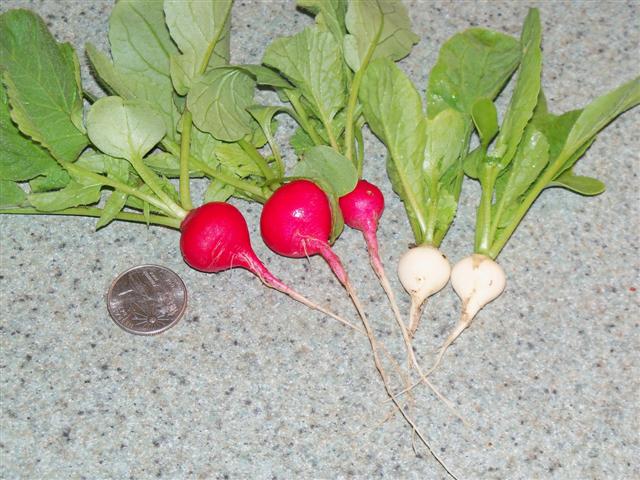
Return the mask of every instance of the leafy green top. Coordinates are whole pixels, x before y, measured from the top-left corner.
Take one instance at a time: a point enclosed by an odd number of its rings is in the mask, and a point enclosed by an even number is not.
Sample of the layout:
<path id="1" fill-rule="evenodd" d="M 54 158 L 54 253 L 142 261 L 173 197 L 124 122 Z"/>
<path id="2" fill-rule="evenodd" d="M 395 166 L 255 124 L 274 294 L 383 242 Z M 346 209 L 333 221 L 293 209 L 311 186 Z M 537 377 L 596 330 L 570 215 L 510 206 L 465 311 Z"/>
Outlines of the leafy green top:
<path id="1" fill-rule="evenodd" d="M 479 180 L 482 188 L 482 196 L 477 216 L 475 251 L 496 258 L 534 201 L 543 190 L 550 187 L 562 187 L 584 195 L 596 195 L 604 191 L 604 185 L 594 178 L 574 175 L 573 166 L 595 139 L 597 133 L 620 114 L 640 103 L 640 78 L 635 79 L 600 97 L 583 109 L 557 116 L 549 113 L 540 85 L 542 59 L 541 50 L 541 30 L 538 10 L 531 9 L 525 21 L 520 42 L 522 57 L 512 97 L 500 128 L 497 124 L 495 106 L 487 101 L 474 105 L 472 116 L 482 144 L 466 158 L 464 166 L 466 174 Z"/>
<path id="2" fill-rule="evenodd" d="M 372 130 L 385 144 L 388 150 L 387 170 L 395 191 L 402 199 L 417 243 L 440 244 L 454 218 L 463 177 L 462 162 L 467 151 L 472 129 L 472 108 L 479 100 L 496 96 L 517 65 L 519 54 L 516 41 L 509 37 L 480 29 L 471 29 L 456 35 L 446 42 L 431 73 L 426 95 L 427 109 L 426 114 L 419 93 L 405 74 L 389 60 L 375 60 L 365 74 L 360 94 L 364 115 Z"/>

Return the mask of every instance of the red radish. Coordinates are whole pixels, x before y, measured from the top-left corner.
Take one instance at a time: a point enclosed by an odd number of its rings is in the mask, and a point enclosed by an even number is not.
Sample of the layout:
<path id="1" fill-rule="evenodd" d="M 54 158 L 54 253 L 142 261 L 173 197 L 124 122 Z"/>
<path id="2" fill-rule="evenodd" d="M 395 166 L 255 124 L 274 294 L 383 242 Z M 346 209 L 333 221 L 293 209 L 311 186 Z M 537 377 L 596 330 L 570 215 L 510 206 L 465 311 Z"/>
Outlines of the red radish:
<path id="1" fill-rule="evenodd" d="M 339 200 L 339 204 L 344 218 L 345 224 L 352 228 L 362 231 L 365 234 L 372 234 L 375 236 L 379 220 L 382 215 L 384 208 L 384 198 L 382 193 L 377 186 L 361 178 L 357 183 L 353 191 L 343 196 Z"/>
<path id="2" fill-rule="evenodd" d="M 298 258 L 319 254 L 325 259 L 350 296 L 361 318 L 372 349 L 375 365 L 382 379 L 387 394 L 409 424 L 441 465 L 449 471 L 396 397 L 390 385 L 388 376 L 380 359 L 378 351 L 379 345 L 362 305 L 353 288 L 341 261 L 329 244 L 332 222 L 331 207 L 326 193 L 313 182 L 306 180 L 295 180 L 278 188 L 264 205 L 261 217 L 261 234 L 266 245 L 280 255 Z"/>
<path id="3" fill-rule="evenodd" d="M 359 179 L 353 191 L 339 198 L 339 205 L 346 225 L 363 233 L 369 254 L 372 267 L 378 278 L 390 302 L 393 313 L 402 335 L 406 348 L 409 361 L 409 368 L 414 367 L 423 380 L 446 406 L 459 418 L 466 423 L 453 406 L 431 383 L 423 372 L 414 353 L 411 338 L 412 334 L 407 328 L 402 319 L 393 290 L 387 277 L 379 253 L 379 246 L 377 236 L 378 223 L 384 209 L 384 196 L 377 186 L 363 179 Z"/>
<path id="4" fill-rule="evenodd" d="M 181 224 L 180 248 L 185 262 L 195 269 L 212 273 L 238 267 L 247 269 L 258 277 L 267 286 L 282 292 L 307 306 L 325 314 L 356 330 L 362 330 L 347 321 L 309 300 L 286 285 L 271 273 L 259 259 L 252 248 L 247 224 L 242 214 L 236 207 L 224 202 L 210 202 L 190 211 Z"/>
<path id="5" fill-rule="evenodd" d="M 325 192 L 314 183 L 307 180 L 297 180 L 279 187 L 264 205 L 261 217 L 261 234 L 266 245 L 275 252 L 284 256 L 299 258 L 320 254 L 329 264 L 331 268 L 343 285 L 348 284 L 348 277 L 340 260 L 330 247 L 329 242 L 332 225 L 331 207 Z"/>

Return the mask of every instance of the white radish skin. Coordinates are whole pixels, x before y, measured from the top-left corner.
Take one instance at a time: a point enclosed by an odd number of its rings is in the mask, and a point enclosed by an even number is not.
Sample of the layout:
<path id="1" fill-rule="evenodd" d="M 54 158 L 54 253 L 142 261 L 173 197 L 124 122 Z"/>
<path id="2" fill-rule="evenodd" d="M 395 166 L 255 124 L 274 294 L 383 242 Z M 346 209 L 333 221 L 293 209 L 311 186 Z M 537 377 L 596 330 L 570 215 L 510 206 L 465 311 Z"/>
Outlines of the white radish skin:
<path id="1" fill-rule="evenodd" d="M 440 363 L 444 354 L 449 347 L 471 323 L 476 314 L 486 305 L 501 295 L 506 285 L 506 276 L 502 267 L 489 257 L 479 254 L 473 254 L 457 262 L 451 273 L 451 280 L 453 288 L 462 301 L 462 314 L 458 323 L 443 344 L 438 354 L 435 364 L 429 371 L 427 375 L 434 371 Z"/>
<path id="2" fill-rule="evenodd" d="M 451 272 L 451 266 L 446 256 L 438 249 L 430 245 L 420 245 L 405 252 L 400 259 L 398 267 L 398 276 L 404 288 L 411 295 L 410 321 L 408 330 L 411 337 L 413 337 L 418 327 L 422 306 L 426 299 L 441 290 L 448 282 Z"/>

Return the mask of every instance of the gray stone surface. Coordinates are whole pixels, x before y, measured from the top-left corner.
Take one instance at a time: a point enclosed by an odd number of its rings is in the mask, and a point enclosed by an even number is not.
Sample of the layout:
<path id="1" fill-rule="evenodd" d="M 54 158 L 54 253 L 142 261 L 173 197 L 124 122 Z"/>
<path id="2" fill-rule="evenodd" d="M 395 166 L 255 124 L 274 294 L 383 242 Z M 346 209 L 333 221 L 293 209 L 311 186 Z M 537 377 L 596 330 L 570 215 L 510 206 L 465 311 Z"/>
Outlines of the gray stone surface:
<path id="1" fill-rule="evenodd" d="M 180 258 L 176 231 L 117 223 L 95 234 L 93 219 L 3 216 L 0 220 L 1 447 L 0 478 L 258 478 L 444 478 L 444 472 L 422 448 L 414 455 L 410 430 L 397 416 L 381 425 L 389 409 L 365 340 L 264 286 L 242 270 L 207 276 L 189 269 Z M 473 426 L 465 427 L 423 388 L 416 393 L 415 417 L 437 451 L 461 479 L 640 479 L 639 462 L 638 263 L 638 111 L 626 114 L 600 136 L 577 169 L 603 179 L 609 188 L 603 196 L 586 199 L 557 189 L 543 193 L 499 259 L 509 277 L 506 293 L 480 313 L 475 323 L 453 347 L 434 380 Z M 576 108 L 638 74 L 639 8 L 635 1 L 595 2 L 530 2 L 541 7 L 544 31 L 544 86 L 553 111 Z M 120 272 L 138 263 L 160 263 L 180 273 L 191 292 L 188 313 L 182 323 L 159 337 L 141 338 L 122 332 L 109 319 L 103 297 L 110 281 Z M 517 35 L 527 10 L 525 2 L 410 2 L 410 14 L 422 40 L 402 66 L 422 88 L 442 42 L 458 30 L 477 24 Z M 269 39 L 299 30 L 311 20 L 295 11 L 293 2 L 238 2 L 233 11 L 233 62 L 258 62 Z M 43 15 L 58 39 L 72 42 L 80 51 L 88 40 L 104 49 L 110 2 L 4 0 L 0 8 L 28 7 Z M 355 320 L 353 309 L 321 260 L 299 261 L 278 258 L 261 243 L 256 231 L 259 208 L 239 202 L 251 225 L 256 250 L 276 273 L 308 295 Z M 398 355 L 402 348 L 384 297 L 369 270 L 360 235 L 346 230 L 335 249 L 343 256 L 381 339 Z M 383 256 L 405 312 L 409 306 L 393 274 L 395 262 L 412 239 L 402 207 L 384 177 L 382 146 L 368 135 L 366 176 L 381 184 L 389 202 L 380 230 Z M 449 287 L 430 302 L 416 339 L 417 352 L 426 365 L 456 317 L 459 303 Z M 455 261 L 470 252 L 477 186 L 469 181 L 464 188 L 459 216 L 442 249 Z M 82 55 L 84 79 L 90 74 Z"/>

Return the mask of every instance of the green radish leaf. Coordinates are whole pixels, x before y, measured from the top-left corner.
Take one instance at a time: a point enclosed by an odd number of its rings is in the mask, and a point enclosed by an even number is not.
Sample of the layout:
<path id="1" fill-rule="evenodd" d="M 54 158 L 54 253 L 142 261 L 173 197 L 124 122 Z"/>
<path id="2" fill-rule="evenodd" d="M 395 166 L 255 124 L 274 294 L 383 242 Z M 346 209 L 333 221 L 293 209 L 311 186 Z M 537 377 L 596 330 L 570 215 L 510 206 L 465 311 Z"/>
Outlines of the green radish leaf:
<path id="1" fill-rule="evenodd" d="M 235 191 L 234 187 L 231 186 L 216 179 L 213 179 L 210 183 L 204 195 L 204 203 L 213 202 L 225 202 L 233 195 Z"/>
<path id="2" fill-rule="evenodd" d="M 451 223 L 455 217 L 463 174 L 462 157 L 466 144 L 467 129 L 464 114 L 452 109 L 446 109 L 433 118 L 424 120 L 426 141 L 422 175 L 418 175 L 423 182 L 427 199 L 427 211 L 433 212 L 435 216 L 435 224 L 432 235 L 434 244 L 438 245 L 448 230 Z"/>
<path id="3" fill-rule="evenodd" d="M 106 174 L 111 177 L 127 183 L 131 175 L 131 169 L 130 165 L 126 160 L 99 153 L 91 150 L 87 150 L 80 156 L 75 165 L 95 173 Z"/>
<path id="4" fill-rule="evenodd" d="M 180 170 L 180 162 L 178 157 L 166 152 L 155 152 L 144 158 L 144 163 L 156 172 L 169 178 L 178 178 Z M 205 176 L 203 172 L 192 169 L 191 168 L 189 174 L 191 178 L 197 178 Z"/>
<path id="5" fill-rule="evenodd" d="M 558 161 L 563 163 L 565 168 L 567 168 L 566 162 L 571 160 L 577 150 L 592 139 L 595 135 L 618 116 L 629 109 L 640 104 L 640 76 L 633 80 L 598 98 L 584 108 L 574 123 L 561 151 L 558 155 Z"/>
<path id="6" fill-rule="evenodd" d="M 54 191 L 39 193 L 32 193 L 27 196 L 29 202 L 32 206 L 41 211 L 51 211 L 62 210 L 68 208 L 97 203 L 100 199 L 101 195 L 101 185 L 94 183 L 80 183 L 73 179 L 69 184 L 62 189 Z"/>
<path id="7" fill-rule="evenodd" d="M 478 147 L 467 154 L 463 161 L 463 168 L 465 175 L 473 179 L 479 180 L 482 167 L 484 162 L 484 157 L 482 147 Z"/>
<path id="8" fill-rule="evenodd" d="M 342 67 L 340 48 L 334 37 L 329 33 L 320 31 L 316 28 L 308 28 L 296 35 L 277 39 L 267 47 L 263 60 L 265 64 L 277 69 L 297 87 L 305 98 L 314 114 L 326 125 L 330 125 L 336 114 L 344 107 L 346 98 L 346 88 L 344 74 Z"/>
<path id="9" fill-rule="evenodd" d="M 438 245 L 442 241 L 454 219 L 457 211 L 458 203 L 457 195 L 445 189 L 441 189 L 438 196 L 436 219 L 436 226 L 434 236 L 434 244 Z"/>
<path id="10" fill-rule="evenodd" d="M 171 56 L 176 55 L 178 51 L 170 36 L 166 25 L 162 2 L 157 0 L 119 0 L 113 8 L 109 21 L 109 39 L 114 65 L 118 70 L 127 74 L 133 74 L 138 81 L 145 80 L 161 87 L 162 91 L 171 90 L 170 63 Z"/>
<path id="11" fill-rule="evenodd" d="M 532 116 L 530 123 L 537 123 L 541 120 L 550 115 L 548 108 L 548 104 L 544 90 L 541 85 L 538 96 L 537 103 Z"/>
<path id="12" fill-rule="evenodd" d="M 451 37 L 441 48 L 438 59 L 429 76 L 427 92 L 427 114 L 432 118 L 444 109 L 453 108 L 464 113 L 471 114 L 473 106 L 478 99 L 483 98 L 494 99 L 517 67 L 520 59 L 520 47 L 518 41 L 509 36 L 492 31 L 479 28 L 472 28 Z"/>
<path id="13" fill-rule="evenodd" d="M 0 179 L 0 208 L 19 207 L 25 203 L 26 197 L 26 193 L 22 190 L 18 184 L 12 181 Z"/>
<path id="14" fill-rule="evenodd" d="M 220 143 L 215 149 L 215 157 L 211 160 L 207 162 L 210 166 L 215 167 L 220 165 L 226 170 L 242 178 L 250 176 L 261 176 L 262 172 L 250 155 L 245 152 L 237 143 Z"/>
<path id="15" fill-rule="evenodd" d="M 35 177 L 28 182 L 32 193 L 42 192 L 60 189 L 67 185 L 70 181 L 70 177 L 65 169 L 64 169 L 58 165 L 53 165 L 48 171 L 44 172 L 42 176 Z"/>
<path id="16" fill-rule="evenodd" d="M 536 113 L 532 119 L 531 124 L 537 129 L 544 134 L 549 144 L 549 157 L 550 163 L 553 163 L 558 157 L 563 148 L 569 134 L 578 117 L 581 115 L 582 110 L 573 110 L 558 116 L 548 113 Z"/>
<path id="17" fill-rule="evenodd" d="M 549 187 L 561 187 L 582 195 L 589 196 L 599 195 L 605 191 L 605 187 L 604 183 L 592 177 L 575 175 L 572 170 L 567 170 L 561 175 L 549 184 Z"/>
<path id="18" fill-rule="evenodd" d="M 73 161 L 87 144 L 87 139 L 82 129 L 82 91 L 78 84 L 79 74 L 79 65 L 73 49 L 67 44 L 58 44 L 51 35 L 43 21 L 33 13 L 25 10 L 12 10 L 0 16 L 0 67 L 12 109 L 11 116 L 22 132 L 47 148 L 56 159 L 63 161 Z"/>
<path id="19" fill-rule="evenodd" d="M 345 19 L 346 27 L 349 33 L 344 38 L 345 61 L 354 72 L 359 69 L 367 52 L 375 40 L 382 23 L 382 30 L 375 47 L 371 60 L 378 58 L 388 58 L 395 61 L 402 59 L 409 54 L 414 44 L 419 41 L 419 37 L 412 32 L 410 19 L 405 8 L 399 0 L 362 0 L 349 2 L 348 8 Z"/>
<path id="20" fill-rule="evenodd" d="M 574 110 L 558 116 L 548 113 L 545 114 L 541 113 L 533 118 L 532 123 L 537 128 L 544 133 L 549 142 L 549 164 L 554 166 L 567 140 L 569 134 L 575 123 L 581 114 L 583 110 Z M 572 168 L 576 161 L 581 158 L 595 140 L 595 136 L 591 138 L 573 153 L 571 157 L 564 162 L 557 174 L 556 178 L 564 172 Z"/>
<path id="21" fill-rule="evenodd" d="M 554 179 L 556 179 L 561 175 L 567 171 L 571 170 L 576 162 L 580 159 L 591 146 L 597 137 L 594 136 L 577 150 L 574 153 L 564 164 Z"/>
<path id="22" fill-rule="evenodd" d="M 136 197 L 128 196 L 126 200 L 126 206 L 142 211 L 147 216 L 149 213 L 166 214 L 155 207 L 150 205 L 146 202 L 142 201 Z M 179 201 L 178 196 L 178 192 L 172 183 L 164 177 L 159 177 L 160 184 L 164 192 L 176 203 Z M 152 189 L 146 184 L 142 183 L 136 187 L 141 193 L 155 195 Z"/>
<path id="23" fill-rule="evenodd" d="M 191 138 L 191 154 L 204 161 L 215 157 L 215 148 L 222 143 L 214 138 L 211 134 L 201 131 L 195 125 L 192 127 Z"/>
<path id="24" fill-rule="evenodd" d="M 277 88 L 281 88 L 290 89 L 294 87 L 291 84 L 277 72 L 270 68 L 262 65 L 245 64 L 243 65 L 236 65 L 229 68 L 239 69 L 248 73 L 255 79 L 258 85 L 269 86 Z"/>
<path id="25" fill-rule="evenodd" d="M 173 98 L 173 88 L 169 78 L 163 83 L 158 83 L 153 79 L 133 71 L 128 71 L 114 65 L 107 56 L 95 49 L 92 45 L 88 44 L 86 48 L 87 53 L 93 67 L 108 90 L 127 100 L 138 100 L 145 101 L 154 106 L 161 115 L 169 137 L 173 140 L 177 140 L 176 126 L 179 118 L 179 114 Z"/>
<path id="26" fill-rule="evenodd" d="M 471 114 L 474 124 L 480 138 L 481 144 L 485 149 L 498 132 L 499 128 L 498 122 L 497 111 L 493 101 L 487 98 L 480 98 L 473 103 Z"/>
<path id="27" fill-rule="evenodd" d="M 437 186 L 441 176 L 457 163 L 459 163 L 465 144 L 465 124 L 464 115 L 454 109 L 446 109 L 431 119 L 427 119 L 425 123 L 426 133 L 426 143 L 422 167 L 424 174 L 423 178 L 427 186 L 427 193 L 432 201 L 437 201 Z M 460 173 L 462 169 L 461 163 L 457 169 Z M 432 191 L 432 186 L 436 186 L 436 191 Z"/>
<path id="28" fill-rule="evenodd" d="M 290 146 L 294 149 L 295 153 L 299 156 L 303 155 L 307 150 L 315 145 L 313 141 L 303 128 L 297 127 L 290 139 Z"/>
<path id="29" fill-rule="evenodd" d="M 316 146 L 307 149 L 301 161 L 297 163 L 293 170 L 292 175 L 298 177 L 304 177 L 331 187 L 332 192 L 338 197 L 343 196 L 352 191 L 355 187 L 358 180 L 358 175 L 353 163 L 330 147 L 326 146 Z"/>
<path id="30" fill-rule="evenodd" d="M 116 216 L 120 213 L 126 204 L 127 194 L 117 191 L 113 191 L 105 203 L 101 215 L 98 220 L 95 227 L 96 230 L 106 226 L 114 220 Z"/>
<path id="31" fill-rule="evenodd" d="M 143 157 L 165 136 L 165 126 L 162 118 L 158 116 L 157 111 L 146 103 L 134 100 L 124 100 L 119 97 L 104 97 L 94 103 L 88 113 L 86 122 L 89 136 L 93 144 L 103 152 L 114 157 L 129 159 Z"/>
<path id="32" fill-rule="evenodd" d="M 280 106 L 272 106 L 254 105 L 247 108 L 248 113 L 251 115 L 258 124 L 265 135 L 266 138 L 272 137 L 273 125 L 273 117 L 279 113 L 283 112 L 287 112 L 287 108 Z"/>
<path id="33" fill-rule="evenodd" d="M 0 84 L 0 152 L 0 180 L 25 181 L 43 175 L 58 167 L 58 163 L 44 148 L 22 135 L 11 119 L 8 101 L 4 87 Z"/>
<path id="34" fill-rule="evenodd" d="M 113 61 L 89 44 L 85 47 L 93 68 L 108 91 L 129 100 L 143 100 L 154 106 L 162 116 L 165 123 L 168 138 L 177 141 L 179 137 L 176 131 L 176 126 L 180 116 L 173 100 L 173 87 L 170 74 L 170 57 L 179 52 L 170 37 L 165 22 L 162 2 L 155 0 L 119 0 L 111 12 L 109 36 Z"/>
<path id="35" fill-rule="evenodd" d="M 417 243 L 423 242 L 427 224 L 427 198 L 421 174 L 426 142 L 421 98 L 414 86 L 404 73 L 390 59 L 378 59 L 370 64 L 364 75 L 359 95 L 365 117 L 371 129 L 386 145 L 389 153 L 387 160 L 387 171 L 395 192 L 399 195 L 404 203 Z"/>
<path id="36" fill-rule="evenodd" d="M 524 24 L 521 37 L 522 57 L 520 67 L 518 71 L 515 87 L 499 133 L 487 158 L 491 162 L 497 162 L 502 170 L 511 162 L 522 137 L 525 128 L 532 116 L 537 103 L 540 89 L 542 61 L 541 44 L 541 27 L 538 9 L 530 9 Z"/>
<path id="37" fill-rule="evenodd" d="M 172 54 L 170 67 L 172 80 L 176 91 L 181 95 L 186 95 L 192 87 L 198 77 L 213 68 L 228 64 L 230 56 L 230 13 L 233 0 L 165 0 L 164 4 L 165 18 L 172 38 L 182 54 Z"/>
<path id="38" fill-rule="evenodd" d="M 345 16 L 348 2 L 345 0 L 298 0 L 297 5 L 301 8 L 309 12 L 315 16 L 317 28 L 321 31 L 326 31 L 331 33 L 338 42 L 341 42 L 343 37 L 346 33 L 345 20 Z"/>
<path id="39" fill-rule="evenodd" d="M 545 136 L 531 124 L 525 131 L 522 141 L 510 166 L 496 180 L 495 189 L 496 204 L 492 206 L 492 221 L 500 227 L 508 225 L 511 220 L 510 214 L 513 214 L 519 205 L 521 196 L 525 194 L 533 183 L 537 180 L 548 164 L 549 158 L 549 144 Z"/>
<path id="40" fill-rule="evenodd" d="M 252 77 L 241 70 L 230 68 L 218 68 L 210 71 L 196 81 L 187 97 L 187 105 L 193 116 L 193 122 L 201 130 L 209 133 L 219 140 L 230 142 L 237 141 L 252 133 L 254 126 L 253 119 L 246 109 L 254 103 L 253 96 L 256 83 Z"/>
<path id="41" fill-rule="evenodd" d="M 268 106 L 256 105 L 246 109 L 249 113 L 260 126 L 260 130 L 268 143 L 275 158 L 277 163 L 277 171 L 279 176 L 283 176 L 285 168 L 284 163 L 281 158 L 279 147 L 273 135 L 277 130 L 277 123 L 274 119 L 274 116 L 282 112 L 288 112 L 287 107 L 273 106 Z M 261 140 L 254 135 L 254 142 Z"/>
<path id="42" fill-rule="evenodd" d="M 329 241 L 332 245 L 344 230 L 344 220 L 339 204 L 338 197 L 333 193 L 327 193 L 330 204 L 332 216 L 332 228 Z"/>

